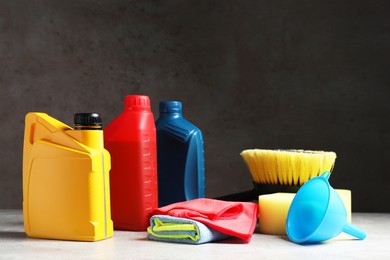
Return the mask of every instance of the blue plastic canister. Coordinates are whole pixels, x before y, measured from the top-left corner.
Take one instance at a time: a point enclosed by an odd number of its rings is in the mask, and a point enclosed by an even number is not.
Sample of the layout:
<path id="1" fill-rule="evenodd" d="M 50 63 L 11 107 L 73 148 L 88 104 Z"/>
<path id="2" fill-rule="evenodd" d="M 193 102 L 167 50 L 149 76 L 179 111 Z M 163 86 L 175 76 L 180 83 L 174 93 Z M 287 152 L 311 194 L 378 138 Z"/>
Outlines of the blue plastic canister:
<path id="1" fill-rule="evenodd" d="M 201 131 L 195 126 L 184 118 L 182 114 L 182 103 L 179 101 L 161 101 L 159 104 L 159 117 L 156 122 L 157 140 L 158 181 L 158 191 L 159 207 L 164 206 L 172 203 L 205 197 L 204 164 L 204 145 Z"/>

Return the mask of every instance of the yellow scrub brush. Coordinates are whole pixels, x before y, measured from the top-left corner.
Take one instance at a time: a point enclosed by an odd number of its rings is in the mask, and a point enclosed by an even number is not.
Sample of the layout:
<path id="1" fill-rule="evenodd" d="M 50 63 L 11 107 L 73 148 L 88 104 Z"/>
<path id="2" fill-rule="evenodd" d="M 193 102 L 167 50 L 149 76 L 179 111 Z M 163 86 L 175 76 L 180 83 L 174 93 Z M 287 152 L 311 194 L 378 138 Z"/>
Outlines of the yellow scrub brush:
<path id="1" fill-rule="evenodd" d="M 244 201 L 257 200 L 259 195 L 277 192 L 297 192 L 300 187 L 307 181 L 312 178 L 318 176 L 326 170 L 332 171 L 335 163 L 336 153 L 332 152 L 303 150 L 274 150 L 252 149 L 241 151 L 241 154 L 248 167 L 254 181 L 254 189 L 247 191 L 220 197 L 217 199 L 233 201 Z"/>

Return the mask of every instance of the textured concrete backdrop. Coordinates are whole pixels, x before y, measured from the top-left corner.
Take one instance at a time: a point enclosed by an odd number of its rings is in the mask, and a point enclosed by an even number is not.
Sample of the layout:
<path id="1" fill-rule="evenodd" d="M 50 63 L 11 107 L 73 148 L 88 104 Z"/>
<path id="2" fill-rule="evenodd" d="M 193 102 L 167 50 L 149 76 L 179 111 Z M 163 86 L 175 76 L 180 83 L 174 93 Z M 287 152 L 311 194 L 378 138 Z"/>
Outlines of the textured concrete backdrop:
<path id="1" fill-rule="evenodd" d="M 145 94 L 150 96 L 156 118 L 159 100 L 176 99 L 183 101 L 185 117 L 203 130 L 205 142 L 206 176 L 207 196 L 212 197 L 252 188 L 252 179 L 239 154 L 244 149 L 251 148 L 318 149 L 335 151 L 338 155 L 331 183 L 335 188 L 347 188 L 353 191 L 353 210 L 390 212 L 389 191 L 390 176 L 388 164 L 390 156 L 389 114 L 390 110 L 390 1 L 232 1 L 148 1 L 102 0 L 72 1 L 36 1 L 2 0 L 0 4 L 0 141 L 0 208 L 21 208 L 22 196 L 22 153 L 24 117 L 28 111 L 43 111 L 71 125 L 74 112 L 98 111 L 107 123 L 122 112 L 124 96 L 128 94 Z"/>

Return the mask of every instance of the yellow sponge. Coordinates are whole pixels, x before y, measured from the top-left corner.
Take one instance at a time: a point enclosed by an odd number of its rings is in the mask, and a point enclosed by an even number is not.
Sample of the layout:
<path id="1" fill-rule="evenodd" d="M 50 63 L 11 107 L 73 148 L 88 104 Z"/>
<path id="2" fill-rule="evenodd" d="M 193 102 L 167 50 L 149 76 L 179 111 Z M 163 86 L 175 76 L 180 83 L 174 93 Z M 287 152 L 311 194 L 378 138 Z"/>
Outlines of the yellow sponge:
<path id="1" fill-rule="evenodd" d="M 286 220 L 289 208 L 295 196 L 295 193 L 273 193 L 259 196 L 259 229 L 260 233 L 276 235 L 286 235 Z M 345 206 L 347 213 L 348 221 L 351 222 L 351 190 L 336 189 L 336 191 L 340 196 Z"/>

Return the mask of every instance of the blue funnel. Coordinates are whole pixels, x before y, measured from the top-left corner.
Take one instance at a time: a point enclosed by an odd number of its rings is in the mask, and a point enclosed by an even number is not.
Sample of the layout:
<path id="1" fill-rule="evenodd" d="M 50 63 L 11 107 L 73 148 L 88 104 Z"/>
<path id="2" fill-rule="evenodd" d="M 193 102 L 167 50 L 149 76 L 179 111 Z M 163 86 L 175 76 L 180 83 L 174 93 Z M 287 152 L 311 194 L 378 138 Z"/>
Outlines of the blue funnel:
<path id="1" fill-rule="evenodd" d="M 290 240 L 296 243 L 302 244 L 309 243 L 318 243 L 332 238 L 344 232 L 359 239 L 363 239 L 367 236 L 364 231 L 347 222 L 347 213 L 344 205 L 341 199 L 335 190 L 330 185 L 328 181 L 330 175 L 330 171 L 325 171 L 322 175 L 311 179 L 302 186 L 297 193 L 289 209 L 286 224 L 286 232 Z"/>

